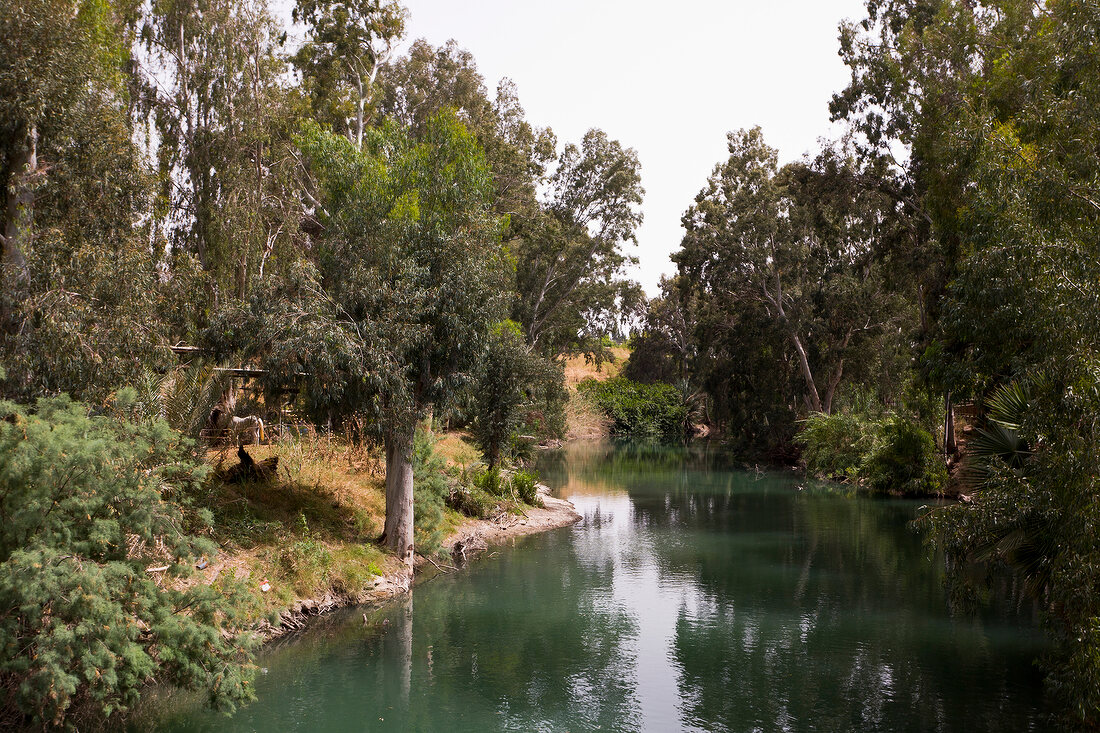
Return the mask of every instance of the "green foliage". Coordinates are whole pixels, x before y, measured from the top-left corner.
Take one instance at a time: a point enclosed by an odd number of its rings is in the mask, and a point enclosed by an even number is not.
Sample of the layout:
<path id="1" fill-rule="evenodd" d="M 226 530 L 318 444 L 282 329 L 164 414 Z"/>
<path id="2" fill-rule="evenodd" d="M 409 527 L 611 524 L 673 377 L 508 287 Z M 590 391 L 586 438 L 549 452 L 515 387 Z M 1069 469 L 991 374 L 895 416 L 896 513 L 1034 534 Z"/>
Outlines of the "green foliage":
<path id="1" fill-rule="evenodd" d="M 274 372 L 284 376 L 304 368 L 317 380 L 310 392 L 315 414 L 342 416 L 367 412 L 384 417 L 383 426 L 410 428 L 427 404 L 444 405 L 468 380 L 493 322 L 498 322 L 503 300 L 505 266 L 500 241 L 500 222 L 487 208 L 491 180 L 478 144 L 453 114 L 443 113 L 432 119 L 422 139 L 414 140 L 393 124 L 370 130 L 361 151 L 347 141 L 309 124 L 298 141 L 319 179 L 326 211 L 327 234 L 318 252 L 319 270 L 315 276 L 305 272 L 285 298 L 290 308 L 310 314 L 304 321 L 317 325 L 297 332 L 270 325 L 282 342 L 300 347 L 273 349 L 271 339 L 254 344 L 266 353 Z M 263 314 L 264 302 L 253 302 L 254 311 Z"/>
<path id="2" fill-rule="evenodd" d="M 414 438 L 412 460 L 414 480 L 414 544 L 416 551 L 423 555 L 431 555 L 439 552 L 444 535 L 445 516 L 443 510 L 450 488 L 444 459 L 435 450 L 436 439 L 426 430 L 417 430 Z"/>
<path id="3" fill-rule="evenodd" d="M 121 62 L 129 39 L 123 10 L 101 0 L 31 0 L 0 5 L 0 351 L 4 352 L 9 375 L 0 394 L 23 400 L 62 392 L 100 403 L 114 388 L 137 377 L 143 369 L 165 365 L 166 324 L 159 319 L 161 286 L 149 247 L 156 247 L 144 222 L 152 205 L 149 172 L 133 139 Z"/>
<path id="4" fill-rule="evenodd" d="M 1100 710 L 1096 685 L 1100 642 L 1094 630 L 1100 611 L 1100 578 L 1097 561 L 1100 551 L 1094 528 L 1100 516 L 1096 478 L 1100 473 L 1096 414 L 1100 414 L 1100 370 L 1095 361 L 1075 374 L 1069 384 L 1052 379 L 1038 380 L 1028 389 L 1027 409 L 1007 421 L 1019 425 L 1017 439 L 1031 448 L 1025 453 L 1015 450 L 984 456 L 980 485 L 971 502 L 930 512 L 921 520 L 933 549 L 945 552 L 954 571 L 948 577 L 953 599 L 968 608 L 983 597 L 997 570 L 1007 568 L 1021 581 L 1022 595 L 1049 610 L 1043 622 L 1056 645 L 1042 661 L 1049 688 L 1063 709 L 1068 727 L 1090 729 Z"/>
<path id="5" fill-rule="evenodd" d="M 447 500 L 448 506 L 465 515 L 486 520 L 502 510 L 515 508 L 514 504 L 522 503 L 534 506 L 543 506 L 538 494 L 536 477 L 532 474 L 521 470 L 505 472 L 498 467 L 491 468 L 481 465 L 476 465 L 462 472 L 454 484 Z"/>
<path id="6" fill-rule="evenodd" d="M 482 470 L 474 470 L 471 477 L 471 484 L 476 488 L 488 494 L 500 497 L 504 495 L 506 488 L 506 482 L 499 467 L 492 467 Z"/>
<path id="7" fill-rule="evenodd" d="M 683 302 L 679 296 L 677 280 L 661 277 L 661 295 L 648 301 L 643 319 L 644 329 L 631 337 L 630 354 L 621 374 L 634 381 L 648 383 L 660 382 L 674 383 L 685 379 L 692 336 Z"/>
<path id="8" fill-rule="evenodd" d="M 729 133 L 729 157 L 718 164 L 684 217 L 686 235 L 673 258 L 678 266 L 678 277 L 663 284 L 663 296 L 651 304 L 626 375 L 646 380 L 678 372 L 706 396 L 706 420 L 723 431 L 743 451 L 786 462 L 794 457 L 791 444 L 797 418 L 809 412 L 832 413 L 835 397 L 853 386 L 896 392 L 896 376 L 906 369 L 909 357 L 905 331 L 917 324 L 917 310 L 897 287 L 903 272 L 891 250 L 905 243 L 911 227 L 886 191 L 864 184 L 866 174 L 849 140 L 826 146 L 813 158 L 779 167 L 777 152 L 766 144 L 760 128 Z"/>
<path id="9" fill-rule="evenodd" d="M 909 495 L 925 495 L 937 493 L 942 489 L 947 477 L 945 465 L 932 436 L 925 430 L 911 421 L 900 419 L 891 419 L 883 425 L 881 434 L 876 441 L 861 470 L 861 474 L 873 490 L 885 493 L 897 493 Z"/>
<path id="10" fill-rule="evenodd" d="M 640 307 L 643 297 L 639 286 L 624 277 L 625 268 L 636 259 L 623 253 L 623 245 L 636 242 L 635 231 L 643 219 L 639 208 L 644 193 L 637 153 L 612 139 L 602 130 L 592 129 L 587 132 L 579 145 L 566 144 L 551 175 L 544 182 L 549 200 L 543 211 L 524 222 L 516 242 L 516 297 L 511 316 L 523 326 L 526 342 L 548 356 L 581 351 L 598 351 L 602 338 L 619 334 L 625 321 Z"/>
<path id="11" fill-rule="evenodd" d="M 537 491 L 537 479 L 534 475 L 524 471 L 515 471 L 509 478 L 509 485 L 512 492 L 523 502 L 530 505 L 540 506 L 542 503 Z"/>
<path id="12" fill-rule="evenodd" d="M 500 508 L 499 498 L 492 495 L 473 485 L 458 484 L 453 490 L 447 500 L 447 504 L 453 509 L 467 516 L 480 519 L 490 519 Z"/>
<path id="13" fill-rule="evenodd" d="M 311 531 L 304 513 L 299 513 L 297 524 L 297 539 L 292 543 L 285 544 L 280 547 L 277 558 L 279 567 L 285 577 L 296 583 L 296 590 L 301 594 L 307 594 L 318 581 L 326 583 L 333 566 L 333 557 L 326 546 Z"/>
<path id="14" fill-rule="evenodd" d="M 228 710 L 251 697 L 248 640 L 234 634 L 233 584 L 212 587 L 199 583 L 180 591 L 173 579 L 187 576 L 194 558 L 215 552 L 212 544 L 191 534 L 209 526 L 209 513 L 188 509 L 189 500 L 207 471 L 192 460 L 188 444 L 163 422 L 133 423 L 106 417 L 90 417 L 86 407 L 61 397 L 40 400 L 33 409 L 0 402 L 0 517 L 0 640 L 0 670 L 7 692 L 2 701 L 4 719 L 22 718 L 38 725 L 72 725 L 78 715 L 107 716 L 130 708 L 149 679 L 207 691 L 213 704 Z M 162 566 L 168 570 L 147 572 L 147 568 Z"/>
<path id="15" fill-rule="evenodd" d="M 232 385 L 232 379 L 225 373 L 216 371 L 213 366 L 197 361 L 187 366 L 179 366 L 162 374 L 146 371 L 130 386 L 119 390 L 114 397 L 113 407 L 129 419 L 137 421 L 164 420 L 170 427 L 192 438 L 198 438 L 200 431 L 206 427 L 211 412 L 223 395 Z"/>
<path id="16" fill-rule="evenodd" d="M 375 91 L 373 82 L 381 65 L 386 61 L 394 43 L 403 35 L 407 11 L 395 0 L 355 0 L 351 2 L 333 2 L 329 0 L 296 0 L 292 14 L 294 20 L 307 26 L 307 38 L 294 56 L 294 64 L 303 75 L 315 118 L 330 124 L 335 132 L 346 135 L 353 142 L 360 145 L 371 114 L 370 105 Z"/>
<path id="17" fill-rule="evenodd" d="M 970 3 L 942 2 L 868 3 L 868 20 L 842 28 L 842 55 L 852 70 L 851 83 L 833 102 L 832 111 L 854 125 L 865 139 L 865 157 L 886 173 L 882 179 L 897 190 L 899 205 L 912 210 L 913 236 L 908 255 L 924 314 L 922 370 L 932 383 L 958 397 L 991 398 L 990 418 L 968 446 L 968 478 L 974 491 L 971 502 L 932 513 L 930 541 L 947 552 L 954 587 L 966 587 L 975 576 L 978 596 L 998 566 L 1011 567 L 1046 613 L 1046 624 L 1058 647 L 1045 661 L 1050 685 L 1063 712 L 1061 728 L 1095 729 L 1100 723 L 1100 656 L 1097 645 L 1100 551 L 1095 541 L 1096 445 L 1100 294 L 1096 249 L 1100 160 L 1094 141 L 1100 131 L 1097 28 L 1100 16 L 1096 3 L 1077 0 L 1036 4 L 1022 0 Z M 911 152 L 905 168 L 899 171 L 893 149 L 900 142 Z"/>
<path id="18" fill-rule="evenodd" d="M 518 428 L 525 423 L 530 415 L 536 415 L 542 429 L 550 431 L 560 423 L 565 400 L 564 377 L 561 365 L 538 354 L 524 342 L 517 323 L 506 321 L 495 329 L 479 366 L 477 379 L 473 386 L 473 423 L 470 430 L 491 467 L 497 466 L 514 445 Z"/>
<path id="19" fill-rule="evenodd" d="M 986 482 L 994 479 L 999 469 L 1007 468 L 1018 471 L 1024 469 L 1032 453 L 1032 448 L 1022 433 L 1023 427 L 1028 416 L 1031 399 L 1031 389 L 1019 382 L 1011 382 L 997 388 L 987 401 L 988 412 L 983 426 L 979 428 L 976 435 L 967 442 L 963 478 L 969 490 L 980 490 Z"/>
<path id="20" fill-rule="evenodd" d="M 808 471 L 813 475 L 835 480 L 857 481 L 868 457 L 883 434 L 885 421 L 872 418 L 860 412 L 839 411 L 829 415 L 822 413 L 813 413 L 804 420 L 795 439 L 802 449 L 802 458 Z"/>
<path id="21" fill-rule="evenodd" d="M 946 480 L 946 467 L 931 435 L 911 419 L 869 410 L 841 411 L 831 414 L 813 413 L 805 420 L 795 440 L 802 447 L 802 457 L 808 471 L 823 478 L 863 483 L 876 492 L 917 495 L 928 495 L 940 492 Z"/>
<path id="22" fill-rule="evenodd" d="M 580 392 L 594 401 L 599 408 L 613 420 L 613 433 L 651 439 L 680 439 L 686 434 L 689 411 L 682 393 L 671 384 L 640 384 L 620 376 L 605 381 L 587 380 L 577 387 Z"/>
<path id="23" fill-rule="evenodd" d="M 130 70 L 145 123 L 156 128 L 148 137 L 158 169 L 155 222 L 166 235 L 170 252 L 193 254 L 201 267 L 204 282 L 200 300 L 183 304 L 200 325 L 211 310 L 232 299 L 243 300 L 259 282 L 285 259 L 295 259 L 302 213 L 299 164 L 292 153 L 291 136 L 302 111 L 298 94 L 284 83 L 289 71 L 280 41 L 280 30 L 266 2 L 243 4 L 234 0 L 157 0 L 131 21 L 141 30 L 138 41 L 146 52 L 135 58 Z"/>

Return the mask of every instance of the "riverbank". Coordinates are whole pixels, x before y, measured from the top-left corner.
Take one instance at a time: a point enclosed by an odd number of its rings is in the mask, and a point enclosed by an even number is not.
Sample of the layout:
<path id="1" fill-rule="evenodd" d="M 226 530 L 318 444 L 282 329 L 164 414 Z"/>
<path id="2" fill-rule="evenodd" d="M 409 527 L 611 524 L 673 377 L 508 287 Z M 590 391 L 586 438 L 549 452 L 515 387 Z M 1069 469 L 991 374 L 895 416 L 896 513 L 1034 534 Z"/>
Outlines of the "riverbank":
<path id="1" fill-rule="evenodd" d="M 488 520 L 467 517 L 446 507 L 439 529 L 443 536 L 438 555 L 417 556 L 415 576 L 409 579 L 403 565 L 372 542 L 384 520 L 384 468 L 379 457 L 360 447 L 325 439 L 293 445 L 247 447 L 256 460 L 279 458 L 277 473 L 268 482 L 232 484 L 215 481 L 206 500 L 215 517 L 213 539 L 223 548 L 189 582 L 237 586 L 246 626 L 265 642 L 303 627 L 310 618 L 340 608 L 355 605 L 377 605 L 406 594 L 415 583 L 438 572 L 446 572 L 489 547 L 530 534 L 573 524 L 581 518 L 570 503 L 552 496 L 546 486 L 537 487 L 542 507 L 503 501 Z M 436 448 L 452 471 L 461 472 L 480 458 L 478 451 L 458 434 L 442 435 Z M 212 451 L 206 459 L 221 472 L 231 463 L 230 453 Z"/>
<path id="2" fill-rule="evenodd" d="M 203 710 L 197 695 L 166 711 L 160 733 L 248 733 L 267 730 L 447 730 L 741 730 L 752 727 L 811 729 L 825 719 L 878 730 L 944 729 L 969 731 L 1044 730 L 1041 677 L 1031 660 L 1046 648 L 1029 609 L 1003 593 L 979 620 L 959 617 L 948 607 L 939 564 L 931 559 L 911 526 L 920 502 L 836 496 L 808 485 L 792 471 L 746 471 L 730 464 L 725 454 L 696 447 L 616 444 L 576 444 L 556 455 L 541 456 L 542 476 L 594 520 L 520 541 L 457 572 L 440 573 L 428 564 L 413 592 L 373 610 L 346 609 L 311 621 L 305 630 L 272 643 L 257 659 L 256 701 L 228 719 Z"/>

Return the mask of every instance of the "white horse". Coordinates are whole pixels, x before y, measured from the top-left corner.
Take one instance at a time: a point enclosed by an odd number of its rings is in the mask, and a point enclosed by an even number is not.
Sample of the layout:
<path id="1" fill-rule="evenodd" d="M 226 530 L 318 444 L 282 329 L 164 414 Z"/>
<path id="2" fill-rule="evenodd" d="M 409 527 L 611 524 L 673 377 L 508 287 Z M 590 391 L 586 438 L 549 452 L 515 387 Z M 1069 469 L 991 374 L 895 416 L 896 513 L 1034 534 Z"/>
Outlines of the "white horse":
<path id="1" fill-rule="evenodd" d="M 262 443 L 265 439 L 265 430 L 263 421 L 260 417 L 253 415 L 240 417 L 230 416 L 227 428 L 232 442 L 242 444 L 241 437 L 250 437 L 247 443 Z"/>

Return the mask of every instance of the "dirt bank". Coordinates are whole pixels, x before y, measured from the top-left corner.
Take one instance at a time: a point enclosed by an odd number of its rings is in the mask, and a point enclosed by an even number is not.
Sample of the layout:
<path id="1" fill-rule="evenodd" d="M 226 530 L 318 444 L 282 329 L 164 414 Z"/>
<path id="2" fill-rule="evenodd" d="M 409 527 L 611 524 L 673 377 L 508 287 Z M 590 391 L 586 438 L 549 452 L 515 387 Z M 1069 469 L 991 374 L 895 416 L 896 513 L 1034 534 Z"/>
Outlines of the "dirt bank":
<path id="1" fill-rule="evenodd" d="M 444 546 L 454 555 L 470 555 L 493 545 L 498 545 L 514 538 L 571 525 L 583 518 L 571 502 L 551 496 L 549 488 L 539 484 L 538 490 L 544 506 L 540 508 L 526 508 L 524 515 L 506 514 L 491 520 L 468 519 L 444 542 Z"/>

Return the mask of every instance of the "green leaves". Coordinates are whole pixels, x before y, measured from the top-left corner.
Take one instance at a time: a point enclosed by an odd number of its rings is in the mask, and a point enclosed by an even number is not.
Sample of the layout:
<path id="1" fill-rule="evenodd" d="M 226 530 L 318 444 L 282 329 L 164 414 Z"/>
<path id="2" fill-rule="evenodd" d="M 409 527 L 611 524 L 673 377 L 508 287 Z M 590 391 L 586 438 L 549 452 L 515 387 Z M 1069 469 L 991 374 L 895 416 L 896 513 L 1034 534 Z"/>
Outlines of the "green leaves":
<path id="1" fill-rule="evenodd" d="M 515 322 L 505 321 L 495 327 L 480 361 L 472 388 L 473 418 L 472 433 L 483 452 L 490 469 L 496 468 L 507 452 L 517 430 L 529 416 L 535 416 L 532 422 L 544 424 L 531 426 L 532 430 L 553 428 L 553 416 L 561 410 L 565 400 L 561 365 L 540 355 L 525 343 Z"/>
<path id="2" fill-rule="evenodd" d="M 708 391 L 715 405 L 714 417 L 750 442 L 773 448 L 786 444 L 799 402 L 808 410 L 829 413 L 836 396 L 850 380 L 876 384 L 881 373 L 900 372 L 904 363 L 902 331 L 916 321 L 914 307 L 894 289 L 890 249 L 902 226 L 893 200 L 866 184 L 850 149 L 841 144 L 823 149 L 815 159 L 778 167 L 777 152 L 766 144 L 759 127 L 728 134 L 729 158 L 718 164 L 682 220 L 686 231 L 680 250 L 672 256 L 679 269 L 677 296 L 695 321 L 693 337 L 695 380 Z"/>
<path id="3" fill-rule="evenodd" d="M 40 400 L 34 410 L 0 403 L 0 532 L 0 671 L 16 684 L 14 697 L 5 701 L 27 720 L 43 725 L 64 725 L 70 718 L 72 704 L 82 703 L 81 715 L 107 716 L 134 705 L 142 687 L 154 679 L 210 692 L 213 703 L 229 709 L 248 698 L 247 639 L 233 635 L 234 609 L 227 596 L 208 586 L 183 582 L 194 557 L 214 552 L 213 544 L 190 533 L 205 528 L 202 514 L 189 510 L 189 500 L 208 470 L 192 460 L 184 439 L 160 421 L 138 424 L 89 415 L 86 407 L 63 398 Z"/>
<path id="4" fill-rule="evenodd" d="M 673 385 L 660 383 L 640 384 L 620 376 L 603 381 L 587 380 L 578 385 L 578 390 L 595 401 L 596 405 L 613 420 L 612 430 L 615 434 L 645 439 L 680 440 L 687 434 L 689 413 L 687 402 L 684 395 Z"/>

